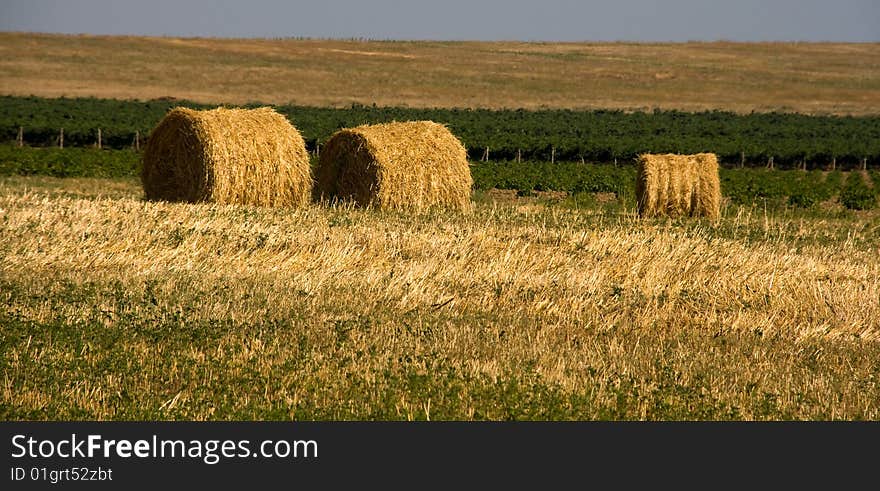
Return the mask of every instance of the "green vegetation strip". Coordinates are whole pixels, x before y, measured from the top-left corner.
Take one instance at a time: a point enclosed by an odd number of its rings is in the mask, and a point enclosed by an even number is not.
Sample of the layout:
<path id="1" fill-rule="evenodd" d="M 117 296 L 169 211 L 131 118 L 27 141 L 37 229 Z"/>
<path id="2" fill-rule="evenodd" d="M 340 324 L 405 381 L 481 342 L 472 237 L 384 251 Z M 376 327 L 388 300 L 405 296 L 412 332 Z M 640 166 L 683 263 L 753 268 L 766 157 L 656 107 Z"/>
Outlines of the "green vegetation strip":
<path id="1" fill-rule="evenodd" d="M 879 188 L 876 184 L 880 173 L 873 171 L 867 173 L 753 169 L 727 169 L 721 168 L 722 194 L 738 205 L 761 200 L 787 203 L 793 206 L 807 208 L 837 197 L 848 209 L 871 209 L 876 205 Z M 584 193 L 613 193 L 618 197 L 631 202 L 634 198 L 635 167 L 573 162 L 492 162 L 473 162 L 471 166 L 475 189 L 483 191 L 493 189 L 515 190 L 521 195 L 530 195 L 537 191 L 561 191 L 573 194 Z M 0 175 L 37 175 L 55 177 L 138 177 L 140 170 L 140 154 L 130 150 L 101 150 L 93 148 L 37 148 L 0 145 Z"/>
<path id="2" fill-rule="evenodd" d="M 718 111 L 695 113 L 663 111 L 629 113 L 615 110 L 576 111 L 572 110 L 491 110 L 392 108 L 354 105 L 348 108 L 325 108 L 294 106 L 276 106 L 304 135 L 311 151 L 338 129 L 368 123 L 428 119 L 447 124 L 468 148 L 472 159 L 480 159 L 488 147 L 490 160 L 556 160 L 630 163 L 637 154 L 645 152 L 669 152 L 680 153 L 715 152 L 726 165 L 766 166 L 771 156 L 776 167 L 792 167 L 823 168 L 832 162 L 845 169 L 860 166 L 864 158 L 869 166 L 880 165 L 880 117 L 813 116 L 783 113 L 757 113 L 745 115 Z M 180 105 L 195 108 L 206 108 L 210 106 L 184 101 L 155 100 L 146 102 L 83 98 L 79 99 L 0 96 L 0 141 L 16 140 L 20 129 L 27 144 L 37 146 L 56 146 L 63 127 L 65 146 L 90 146 L 96 144 L 98 128 L 102 133 L 102 145 L 114 149 L 129 148 L 144 139 L 169 108 Z"/>
<path id="3" fill-rule="evenodd" d="M 38 175 L 54 177 L 131 177 L 138 176 L 140 172 L 140 154 L 129 150 L 103 150 L 88 148 L 45 148 L 17 147 L 10 145 L 0 145 L 0 175 Z"/>

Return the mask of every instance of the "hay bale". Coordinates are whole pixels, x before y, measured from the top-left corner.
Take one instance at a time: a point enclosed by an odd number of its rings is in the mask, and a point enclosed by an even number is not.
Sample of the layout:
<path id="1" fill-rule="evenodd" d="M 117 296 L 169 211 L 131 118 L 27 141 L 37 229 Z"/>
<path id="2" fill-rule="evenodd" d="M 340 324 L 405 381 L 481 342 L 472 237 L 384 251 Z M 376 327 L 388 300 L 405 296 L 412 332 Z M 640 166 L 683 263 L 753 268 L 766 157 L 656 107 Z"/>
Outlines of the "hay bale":
<path id="1" fill-rule="evenodd" d="M 309 159 L 303 138 L 284 116 L 267 107 L 250 110 L 220 108 L 202 111 L 179 107 L 171 110 L 151 133 L 144 152 L 141 178 L 146 198 L 150 200 L 205 202 L 267 206 L 303 206 L 308 204 L 312 186 Z"/>
<path id="2" fill-rule="evenodd" d="M 465 148 L 445 126 L 431 121 L 413 121 L 361 126 L 337 131 L 322 148 L 316 172 L 315 195 L 317 199 L 351 201 L 360 206 L 374 206 L 379 208 L 420 210 L 437 207 L 466 211 L 472 208 L 470 196 L 473 182 Z"/>
<path id="3" fill-rule="evenodd" d="M 721 196 L 717 157 L 710 152 L 691 155 L 661 154 L 643 154 L 638 157 L 638 174 L 636 188 L 639 215 L 644 217 L 659 216 L 701 216 L 716 220 L 720 217 L 720 200 Z"/>

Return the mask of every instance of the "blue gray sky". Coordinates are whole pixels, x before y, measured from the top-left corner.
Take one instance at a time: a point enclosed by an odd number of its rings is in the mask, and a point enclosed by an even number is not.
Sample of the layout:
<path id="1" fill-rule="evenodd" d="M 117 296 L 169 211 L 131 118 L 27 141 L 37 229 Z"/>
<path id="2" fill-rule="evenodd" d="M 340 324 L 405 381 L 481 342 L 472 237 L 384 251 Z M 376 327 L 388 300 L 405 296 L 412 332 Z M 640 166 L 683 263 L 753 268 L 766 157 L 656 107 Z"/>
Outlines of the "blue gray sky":
<path id="1" fill-rule="evenodd" d="M 687 41 L 691 40 L 776 41 L 827 41 L 880 42 L 880 0 L 619 0 L 585 1 L 563 0 L 317 0 L 308 2 L 275 0 L 132 0 L 0 0 L 0 30 L 4 31 L 204 37 L 289 37 L 460 40 L 597 41 Z"/>

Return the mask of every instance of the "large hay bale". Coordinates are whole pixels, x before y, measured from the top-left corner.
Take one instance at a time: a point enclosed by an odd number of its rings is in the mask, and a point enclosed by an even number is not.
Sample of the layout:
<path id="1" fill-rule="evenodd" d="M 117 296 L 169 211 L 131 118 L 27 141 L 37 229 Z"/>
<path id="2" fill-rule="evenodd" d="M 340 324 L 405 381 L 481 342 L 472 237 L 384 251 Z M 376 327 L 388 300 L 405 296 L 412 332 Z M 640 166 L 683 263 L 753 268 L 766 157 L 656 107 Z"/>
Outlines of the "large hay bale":
<path id="1" fill-rule="evenodd" d="M 720 217 L 720 200 L 721 196 L 717 157 L 710 152 L 691 155 L 661 154 L 643 154 L 638 157 L 638 173 L 636 191 L 640 216 L 701 216 L 716 220 Z"/>
<path id="2" fill-rule="evenodd" d="M 473 182 L 465 148 L 445 126 L 431 121 L 413 121 L 360 126 L 335 132 L 322 148 L 316 173 L 315 196 L 320 199 L 352 201 L 361 206 L 374 206 L 379 208 L 420 210 L 437 207 L 461 210 L 471 210 L 471 190 Z"/>
<path id="3" fill-rule="evenodd" d="M 171 110 L 151 133 L 144 152 L 141 178 L 146 198 L 150 200 L 205 202 L 267 206 L 303 206 L 309 203 L 312 184 L 309 159 L 303 138 L 284 116 L 267 107 L 249 110 L 220 108 L 202 111 L 178 107 Z"/>

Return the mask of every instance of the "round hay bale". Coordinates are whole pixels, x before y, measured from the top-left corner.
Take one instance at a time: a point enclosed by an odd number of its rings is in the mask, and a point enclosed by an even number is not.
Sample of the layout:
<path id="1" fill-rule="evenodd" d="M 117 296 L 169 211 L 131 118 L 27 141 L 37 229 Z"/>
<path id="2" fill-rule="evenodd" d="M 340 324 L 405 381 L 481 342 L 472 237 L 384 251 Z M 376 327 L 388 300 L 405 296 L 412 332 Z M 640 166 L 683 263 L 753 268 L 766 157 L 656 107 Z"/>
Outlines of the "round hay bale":
<path id="1" fill-rule="evenodd" d="M 249 110 L 220 108 L 202 111 L 178 107 L 171 110 L 150 134 L 144 153 L 141 178 L 146 198 L 150 200 L 204 202 L 266 206 L 305 206 L 309 202 L 312 184 L 309 159 L 303 138 L 284 116 L 267 107 Z"/>
<path id="2" fill-rule="evenodd" d="M 721 196 L 717 157 L 712 153 L 702 153 L 691 155 L 663 154 L 641 154 L 637 160 L 637 173 L 636 192 L 639 215 L 644 217 L 663 216 L 701 216 L 716 220 L 720 218 L 720 202 Z"/>
<path id="3" fill-rule="evenodd" d="M 445 126 L 431 121 L 415 121 L 368 125 L 341 130 L 332 135 L 322 148 L 316 172 L 315 195 L 317 199 L 351 201 L 360 206 L 374 206 L 378 208 L 420 210 L 431 208 L 445 208 L 463 211 L 472 210 L 471 191 L 473 183 L 465 147 Z"/>

